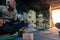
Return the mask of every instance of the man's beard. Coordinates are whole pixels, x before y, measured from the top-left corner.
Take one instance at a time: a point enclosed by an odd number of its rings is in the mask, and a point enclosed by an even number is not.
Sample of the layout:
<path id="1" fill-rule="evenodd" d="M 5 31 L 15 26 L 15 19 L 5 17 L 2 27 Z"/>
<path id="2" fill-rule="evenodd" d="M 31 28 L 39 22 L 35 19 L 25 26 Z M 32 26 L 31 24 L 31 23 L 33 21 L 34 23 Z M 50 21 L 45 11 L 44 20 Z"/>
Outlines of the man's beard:
<path id="1" fill-rule="evenodd" d="M 8 10 L 10 11 L 14 11 L 14 8 L 10 6 L 9 6 Z"/>

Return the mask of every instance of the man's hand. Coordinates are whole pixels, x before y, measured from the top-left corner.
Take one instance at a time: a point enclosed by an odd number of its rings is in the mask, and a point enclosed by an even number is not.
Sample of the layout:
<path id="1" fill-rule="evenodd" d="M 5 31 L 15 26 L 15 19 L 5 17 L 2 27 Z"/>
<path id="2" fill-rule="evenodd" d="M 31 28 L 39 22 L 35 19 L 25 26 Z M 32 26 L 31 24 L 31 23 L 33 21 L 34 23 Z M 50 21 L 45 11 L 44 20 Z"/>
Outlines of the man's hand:
<path id="1" fill-rule="evenodd" d="M 2 26 L 4 22 L 4 20 L 2 19 L 0 19 L 0 26 Z"/>

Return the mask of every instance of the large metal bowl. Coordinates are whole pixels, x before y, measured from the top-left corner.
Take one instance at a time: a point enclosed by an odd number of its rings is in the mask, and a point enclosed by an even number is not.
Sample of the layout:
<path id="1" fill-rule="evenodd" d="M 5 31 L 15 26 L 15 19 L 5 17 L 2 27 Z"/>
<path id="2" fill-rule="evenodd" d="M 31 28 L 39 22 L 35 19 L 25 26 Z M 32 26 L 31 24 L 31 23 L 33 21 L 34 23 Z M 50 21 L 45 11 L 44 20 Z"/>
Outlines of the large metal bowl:
<path id="1" fill-rule="evenodd" d="M 59 30 L 60 28 L 60 23 L 56 23 L 55 25 Z"/>

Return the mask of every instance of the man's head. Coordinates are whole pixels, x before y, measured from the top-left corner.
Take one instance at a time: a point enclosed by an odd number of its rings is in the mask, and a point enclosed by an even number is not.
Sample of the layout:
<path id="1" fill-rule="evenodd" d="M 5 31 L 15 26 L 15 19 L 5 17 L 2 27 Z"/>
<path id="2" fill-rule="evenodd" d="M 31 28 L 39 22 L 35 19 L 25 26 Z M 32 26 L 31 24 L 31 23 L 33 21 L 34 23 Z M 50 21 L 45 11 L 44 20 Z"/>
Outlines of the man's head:
<path id="1" fill-rule="evenodd" d="M 27 17 L 30 18 L 31 18 L 31 16 Z"/>
<path id="2" fill-rule="evenodd" d="M 16 8 L 16 1 L 14 0 L 11 0 L 7 1 L 7 6 L 13 8 L 13 9 Z"/>

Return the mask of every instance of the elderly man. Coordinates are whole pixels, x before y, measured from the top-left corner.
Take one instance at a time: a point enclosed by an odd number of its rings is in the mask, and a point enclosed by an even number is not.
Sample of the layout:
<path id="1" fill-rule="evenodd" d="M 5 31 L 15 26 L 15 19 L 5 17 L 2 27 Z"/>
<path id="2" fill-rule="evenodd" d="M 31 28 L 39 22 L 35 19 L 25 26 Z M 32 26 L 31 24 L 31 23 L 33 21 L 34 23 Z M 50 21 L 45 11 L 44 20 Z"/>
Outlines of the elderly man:
<path id="1" fill-rule="evenodd" d="M 21 22 L 16 23 L 17 17 L 16 5 L 16 1 L 14 0 L 10 0 L 7 2 L 7 6 L 1 5 L 0 6 L 0 16 L 1 14 L 0 19 L 0 35 L 5 34 L 9 34 L 7 33 L 14 34 L 16 32 L 24 26 L 24 22 L 23 23 L 23 25 L 19 25 L 22 24 Z"/>

